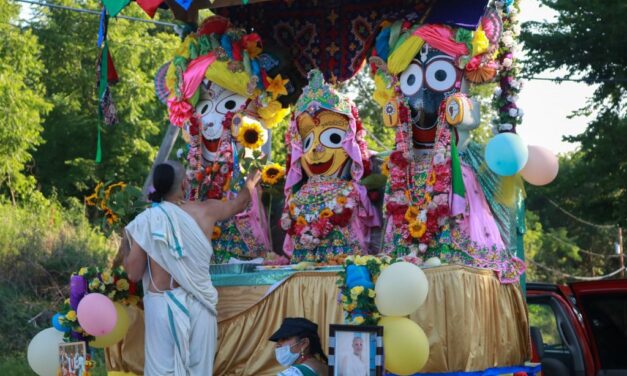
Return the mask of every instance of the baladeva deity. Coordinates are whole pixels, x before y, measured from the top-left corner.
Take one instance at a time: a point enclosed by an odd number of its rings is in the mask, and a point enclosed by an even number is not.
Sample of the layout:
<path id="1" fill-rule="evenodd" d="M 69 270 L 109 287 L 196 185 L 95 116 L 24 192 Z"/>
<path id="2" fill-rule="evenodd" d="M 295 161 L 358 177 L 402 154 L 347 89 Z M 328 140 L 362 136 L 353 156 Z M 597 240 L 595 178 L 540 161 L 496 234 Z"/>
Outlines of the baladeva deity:
<path id="1" fill-rule="evenodd" d="M 244 146 L 255 149 L 262 148 L 264 153 L 269 154 L 269 131 L 287 112 L 276 99 L 281 95 L 287 94 L 281 75 L 270 78 L 268 73 L 279 64 L 272 56 L 263 53 L 260 37 L 254 33 L 247 34 L 244 30 L 232 27 L 227 19 L 214 15 L 201 23 L 196 32 L 186 37 L 169 65 L 166 76 L 166 85 L 170 94 L 167 102 L 171 123 L 182 128 L 188 145 L 187 161 L 188 177 L 191 183 L 189 200 L 224 199 L 236 194 L 243 180 L 240 171 L 240 162 L 244 157 Z M 217 263 L 225 263 L 232 257 L 250 259 L 264 256 L 271 248 L 266 214 L 258 194 L 253 196 L 249 208 L 233 218 L 217 224 L 212 237 L 212 244 Z"/>
<path id="2" fill-rule="evenodd" d="M 291 256 L 292 264 L 302 261 L 325 262 L 340 255 L 353 254 L 367 254 L 370 230 L 380 224 L 377 213 L 368 196 L 366 188 L 359 181 L 370 173 L 369 153 L 363 137 L 363 131 L 356 107 L 352 101 L 339 93 L 325 81 L 321 71 L 313 70 L 308 74 L 309 84 L 304 89 L 295 106 L 286 137 L 286 144 L 288 148 L 288 169 L 285 187 L 285 205 L 281 218 L 281 226 L 287 233 L 284 246 L 285 253 Z"/>
<path id="3" fill-rule="evenodd" d="M 435 256 L 445 262 L 495 270 L 502 283 L 516 282 L 524 270 L 524 263 L 507 248 L 474 170 L 460 156 L 470 142 L 470 131 L 480 124 L 479 103 L 465 95 L 469 83 L 486 83 L 495 77 L 498 65 L 492 59 L 498 47 L 502 26 L 497 13 L 487 12 L 475 31 L 438 24 L 423 24 L 400 21 L 383 28 L 377 38 L 375 56 L 370 60 L 374 69 L 375 88 L 374 99 L 382 106 L 384 125 L 396 127 L 396 147 L 383 167 L 389 176 L 384 201 L 386 222 L 384 252 L 393 256 L 415 255 L 425 260 Z"/>

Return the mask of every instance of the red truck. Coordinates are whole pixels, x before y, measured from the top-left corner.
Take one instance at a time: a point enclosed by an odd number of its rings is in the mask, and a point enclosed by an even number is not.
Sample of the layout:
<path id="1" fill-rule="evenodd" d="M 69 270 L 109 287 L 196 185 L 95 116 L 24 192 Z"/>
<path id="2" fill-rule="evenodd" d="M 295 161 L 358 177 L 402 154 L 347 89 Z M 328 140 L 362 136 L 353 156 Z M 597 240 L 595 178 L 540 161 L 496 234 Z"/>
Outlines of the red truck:
<path id="1" fill-rule="evenodd" d="M 528 283 L 526 292 L 531 330 L 531 337 L 534 349 L 541 362 L 544 376 L 627 376 L 627 279 L 616 279 L 599 281 L 574 283 L 567 285 L 558 285 L 542 283 Z"/>

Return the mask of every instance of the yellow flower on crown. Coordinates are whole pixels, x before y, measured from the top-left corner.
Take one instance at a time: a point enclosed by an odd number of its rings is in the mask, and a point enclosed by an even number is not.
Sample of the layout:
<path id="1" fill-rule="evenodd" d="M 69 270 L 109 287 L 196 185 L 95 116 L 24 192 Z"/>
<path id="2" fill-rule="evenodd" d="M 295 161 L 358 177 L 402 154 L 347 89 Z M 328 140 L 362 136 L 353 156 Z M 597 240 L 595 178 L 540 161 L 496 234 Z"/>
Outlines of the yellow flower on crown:
<path id="1" fill-rule="evenodd" d="M 285 86 L 289 81 L 289 79 L 283 79 L 279 73 L 278 75 L 273 78 L 272 79 L 268 78 L 268 86 L 266 91 L 271 93 L 274 100 L 279 96 L 288 94 L 287 90 Z"/>
<path id="2" fill-rule="evenodd" d="M 260 148 L 265 142 L 265 133 L 263 129 L 259 123 L 250 119 L 244 118 L 243 123 L 238 133 L 237 137 L 237 141 L 244 147 L 252 150 L 256 150 Z"/>
<path id="3" fill-rule="evenodd" d="M 280 181 L 285 175 L 285 168 L 276 163 L 271 163 L 273 164 L 266 165 L 263 169 L 261 173 L 261 178 L 263 182 L 270 185 L 274 185 Z"/>
<path id="4" fill-rule="evenodd" d="M 129 284 L 127 279 L 120 279 L 116 282 L 116 286 L 117 290 L 122 291 L 127 291 L 129 288 Z"/>
<path id="5" fill-rule="evenodd" d="M 71 310 L 65 315 L 65 319 L 69 320 L 67 321 L 72 321 L 72 322 L 76 321 L 77 317 L 76 312 L 77 311 Z"/>

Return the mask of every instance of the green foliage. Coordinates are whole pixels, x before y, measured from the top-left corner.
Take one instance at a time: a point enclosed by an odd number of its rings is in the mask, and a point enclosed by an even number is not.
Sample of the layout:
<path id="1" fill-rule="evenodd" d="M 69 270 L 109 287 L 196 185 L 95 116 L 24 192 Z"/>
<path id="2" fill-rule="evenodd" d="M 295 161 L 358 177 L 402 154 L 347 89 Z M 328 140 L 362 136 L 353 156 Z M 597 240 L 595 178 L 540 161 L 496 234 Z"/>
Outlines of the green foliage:
<path id="1" fill-rule="evenodd" d="M 5 0 L 0 0 L 0 107 L 2 111 L 0 118 L 0 194 L 9 193 L 14 201 L 18 198 L 29 194 L 35 186 L 35 179 L 24 171 L 32 162 L 31 153 L 35 147 L 41 143 L 42 116 L 51 108 L 42 96 L 45 90 L 41 82 L 44 68 L 40 60 L 41 47 L 36 38 L 30 30 L 23 30 L 13 24 L 19 18 L 19 7 Z"/>
<path id="2" fill-rule="evenodd" d="M 555 311 L 547 304 L 529 304 L 528 306 L 530 326 L 539 328 L 542 334 L 543 343 L 547 346 L 557 347 L 561 347 L 563 346 L 557 326 Z"/>
<path id="3" fill-rule="evenodd" d="M 85 265 L 107 265 L 115 250 L 116 239 L 108 239 L 92 228 L 85 216 L 83 207 L 74 199 L 69 209 L 65 209 L 55 202 L 44 201 L 34 205 L 25 204 L 20 206 L 14 206 L 5 202 L 0 204 L 0 216 L 3 220 L 3 224 L 0 228 L 0 318 L 0 353 L 9 355 L 14 352 L 25 350 L 30 339 L 39 331 L 50 326 L 50 319 L 61 302 L 68 296 L 69 273 Z"/>
<path id="4" fill-rule="evenodd" d="M 98 54 L 96 45 L 99 17 L 58 10 L 49 10 L 42 14 L 34 26 L 43 46 L 42 59 L 48 71 L 44 81 L 48 91 L 48 98 L 55 107 L 45 120 L 43 137 L 47 143 L 39 148 L 35 156 L 37 163 L 36 175 L 42 186 L 44 193 L 58 192 L 62 197 L 82 195 L 95 186 L 97 181 L 120 180 L 140 187 L 148 172 L 167 124 L 166 107 L 155 97 L 153 79 L 158 68 L 166 62 L 179 42 L 172 30 L 164 27 L 121 19 L 112 19 L 109 24 L 108 38 L 110 51 L 121 81 L 111 88 L 120 123 L 110 128 L 100 124 L 102 132 L 103 162 L 98 165 L 94 162 L 98 121 L 97 113 L 95 61 Z M 137 17 L 147 17 L 139 7 L 127 7 L 125 15 Z M 83 1 L 82 8 L 99 9 L 100 3 L 94 0 Z M 76 4 L 67 0 L 61 3 Z"/>

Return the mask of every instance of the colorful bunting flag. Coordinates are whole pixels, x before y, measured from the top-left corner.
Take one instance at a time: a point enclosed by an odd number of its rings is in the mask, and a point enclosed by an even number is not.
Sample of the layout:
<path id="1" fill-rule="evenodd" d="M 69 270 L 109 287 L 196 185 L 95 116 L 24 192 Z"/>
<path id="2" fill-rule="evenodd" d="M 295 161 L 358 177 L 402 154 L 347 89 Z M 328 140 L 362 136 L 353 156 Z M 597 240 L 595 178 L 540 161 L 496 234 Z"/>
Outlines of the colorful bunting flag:
<path id="1" fill-rule="evenodd" d="M 123 8 L 127 6 L 130 1 L 131 0 L 102 0 L 103 4 L 110 16 L 115 17 Z"/>

